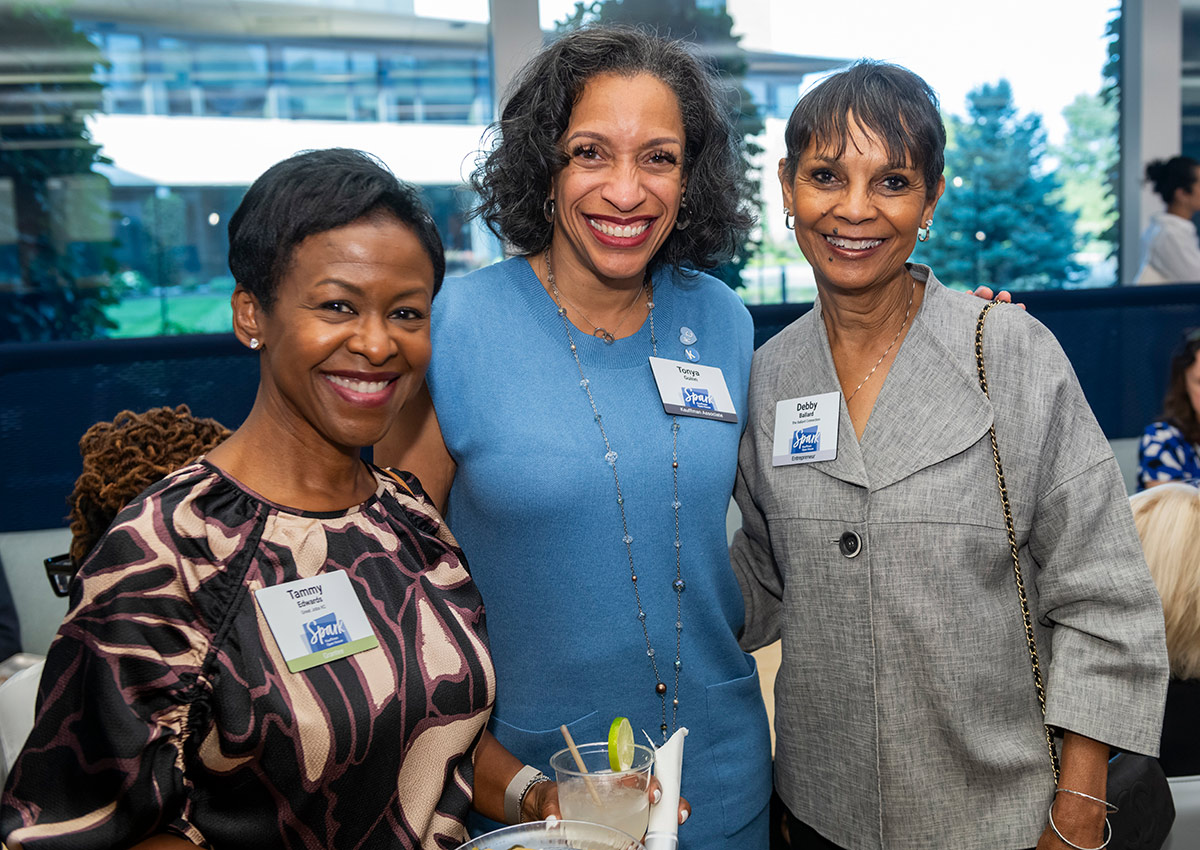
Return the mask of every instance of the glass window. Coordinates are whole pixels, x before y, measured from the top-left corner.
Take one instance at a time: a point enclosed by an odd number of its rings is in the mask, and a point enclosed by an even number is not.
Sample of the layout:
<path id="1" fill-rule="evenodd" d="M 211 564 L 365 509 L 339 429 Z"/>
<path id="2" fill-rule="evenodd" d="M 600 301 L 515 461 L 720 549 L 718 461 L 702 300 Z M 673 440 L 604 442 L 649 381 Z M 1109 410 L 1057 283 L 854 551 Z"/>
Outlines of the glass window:
<path id="1" fill-rule="evenodd" d="M 188 12 L 134 7 L 100 0 L 79 17 L 35 4 L 0 7 L 0 31 L 31 49 L 20 52 L 23 79 L 0 81 L 0 302 L 0 341 L 229 331 L 231 280 L 227 266 L 227 224 L 249 183 L 269 165 L 307 147 L 360 147 L 378 156 L 422 190 L 445 237 L 450 271 L 464 272 L 500 257 L 498 242 L 463 217 L 470 201 L 460 184 L 460 165 L 492 114 L 486 14 L 442 20 L 443 2 L 434 3 L 433 16 L 415 14 L 410 4 L 379 0 L 345 0 L 279 5 L 255 20 L 252 39 L 237 22 L 216 17 L 207 24 Z M 311 35 L 314 5 L 330 20 L 332 36 Z M 446 125 L 431 137 L 421 124 Z M 0 64 L 13 65 L 1 51 Z"/>

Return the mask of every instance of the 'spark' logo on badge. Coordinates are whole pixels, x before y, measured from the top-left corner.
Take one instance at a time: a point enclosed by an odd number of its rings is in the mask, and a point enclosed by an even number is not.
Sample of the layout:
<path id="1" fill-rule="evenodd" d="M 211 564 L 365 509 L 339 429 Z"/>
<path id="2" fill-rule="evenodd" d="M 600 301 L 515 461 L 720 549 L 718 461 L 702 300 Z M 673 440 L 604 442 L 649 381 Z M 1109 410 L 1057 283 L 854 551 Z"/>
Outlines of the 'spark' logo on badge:
<path id="1" fill-rule="evenodd" d="M 814 425 L 794 432 L 791 444 L 791 454 L 811 454 L 820 450 L 820 436 L 818 426 Z"/>
<path id="2" fill-rule="evenodd" d="M 344 622 L 338 619 L 334 612 L 303 624 L 307 640 L 313 652 L 331 648 L 349 642 Z"/>
<path id="3" fill-rule="evenodd" d="M 716 410 L 715 405 L 708 390 L 706 389 L 685 387 L 683 390 L 683 396 L 684 406 L 698 409 L 711 410 Z"/>

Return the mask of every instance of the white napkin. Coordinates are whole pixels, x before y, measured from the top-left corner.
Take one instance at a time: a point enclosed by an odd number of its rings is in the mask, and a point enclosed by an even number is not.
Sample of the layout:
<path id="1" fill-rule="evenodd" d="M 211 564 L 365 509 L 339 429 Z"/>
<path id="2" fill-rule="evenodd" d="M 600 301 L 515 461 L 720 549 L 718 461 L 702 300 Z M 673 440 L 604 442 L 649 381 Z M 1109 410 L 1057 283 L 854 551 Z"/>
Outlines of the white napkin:
<path id="1" fill-rule="evenodd" d="M 678 808 L 680 792 L 684 738 L 688 733 L 687 727 L 681 727 L 660 747 L 655 747 L 655 762 L 654 773 L 661 786 L 662 795 L 658 803 L 651 805 L 647 834 L 644 842 L 646 850 L 675 850 L 678 845 Z"/>

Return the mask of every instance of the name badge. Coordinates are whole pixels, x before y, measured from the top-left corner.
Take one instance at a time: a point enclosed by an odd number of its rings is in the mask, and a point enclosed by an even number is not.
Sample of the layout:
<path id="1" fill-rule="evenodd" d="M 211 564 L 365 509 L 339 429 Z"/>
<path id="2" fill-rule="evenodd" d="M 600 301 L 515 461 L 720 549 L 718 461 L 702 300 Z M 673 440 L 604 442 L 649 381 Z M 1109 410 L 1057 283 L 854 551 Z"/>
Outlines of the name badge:
<path id="1" fill-rule="evenodd" d="M 300 579 L 255 591 L 255 596 L 289 670 L 295 673 L 376 647 L 378 642 L 346 572 L 335 571 L 310 578 Z"/>
<path id="2" fill-rule="evenodd" d="M 836 459 L 840 408 L 840 393 L 836 391 L 807 397 L 784 400 L 777 403 L 773 439 L 772 465 L 780 466 Z"/>
<path id="3" fill-rule="evenodd" d="M 671 415 L 681 415 L 737 423 L 737 415 L 721 369 L 715 366 L 671 360 L 651 356 L 649 360 L 665 412 Z"/>

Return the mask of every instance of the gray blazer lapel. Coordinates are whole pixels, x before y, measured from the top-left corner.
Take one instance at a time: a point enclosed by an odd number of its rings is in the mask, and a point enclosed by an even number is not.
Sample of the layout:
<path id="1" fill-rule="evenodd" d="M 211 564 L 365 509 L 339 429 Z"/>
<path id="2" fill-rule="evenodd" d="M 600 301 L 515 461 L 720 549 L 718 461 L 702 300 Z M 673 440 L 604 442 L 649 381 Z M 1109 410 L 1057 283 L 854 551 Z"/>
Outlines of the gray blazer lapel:
<path id="1" fill-rule="evenodd" d="M 939 283 L 929 280 L 922 306 L 887 376 L 864 432 L 861 448 L 871 472 L 870 485 L 872 490 L 878 490 L 967 449 L 986 434 L 993 421 L 992 406 L 978 385 L 973 361 L 967 362 L 962 354 L 956 357 L 935 331 L 940 322 L 933 320 L 940 299 L 946 295 Z"/>
<path id="2" fill-rule="evenodd" d="M 783 332 L 796 336 L 795 342 L 782 345 L 776 350 L 788 354 L 788 360 L 782 364 L 777 401 L 840 390 L 821 314 L 820 302 L 817 298 L 812 310 Z M 843 398 L 840 403 L 837 452 L 836 459 L 809 464 L 814 468 L 836 479 L 860 486 L 869 486 L 862 452 Z M 774 410 L 766 429 L 771 432 L 774 426 Z"/>

